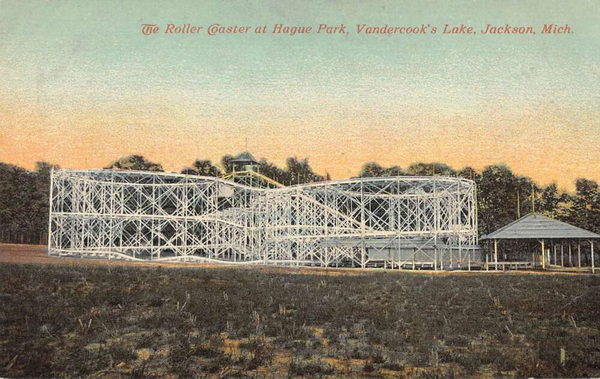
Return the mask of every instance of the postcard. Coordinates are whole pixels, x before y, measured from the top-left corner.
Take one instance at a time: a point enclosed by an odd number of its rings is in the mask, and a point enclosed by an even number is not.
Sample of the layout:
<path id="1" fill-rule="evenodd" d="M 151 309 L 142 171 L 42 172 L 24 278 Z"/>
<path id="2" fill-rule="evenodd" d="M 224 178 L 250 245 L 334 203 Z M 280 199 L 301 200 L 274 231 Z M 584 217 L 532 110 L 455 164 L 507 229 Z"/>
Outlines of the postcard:
<path id="1" fill-rule="evenodd" d="M 389 376 L 412 377 L 449 376 L 600 377 L 599 265 L 600 233 L 600 2 L 587 0 L 457 0 L 453 1 L 241 0 L 0 0 L 0 377 L 126 376 L 177 377 L 224 376 Z"/>

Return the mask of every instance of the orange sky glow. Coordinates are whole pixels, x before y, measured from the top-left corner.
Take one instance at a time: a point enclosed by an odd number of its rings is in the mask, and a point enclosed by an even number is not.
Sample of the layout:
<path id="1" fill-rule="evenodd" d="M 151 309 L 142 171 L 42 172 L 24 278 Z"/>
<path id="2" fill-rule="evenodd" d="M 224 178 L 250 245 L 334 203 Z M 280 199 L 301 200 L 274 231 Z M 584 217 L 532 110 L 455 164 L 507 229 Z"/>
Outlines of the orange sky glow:
<path id="1" fill-rule="evenodd" d="M 318 173 L 330 173 L 334 179 L 346 178 L 357 174 L 364 162 L 375 161 L 385 166 L 398 165 L 405 167 L 414 162 L 444 162 L 458 169 L 468 165 L 479 169 L 493 163 L 506 163 L 518 174 L 529 176 L 542 183 L 556 182 L 563 188 L 572 189 L 575 178 L 582 177 L 600 180 L 600 172 L 597 130 L 573 125 L 565 128 L 567 115 L 546 108 L 498 119 L 490 112 L 486 121 L 468 116 L 441 117 L 422 113 L 403 113 L 404 124 L 397 125 L 385 119 L 377 119 L 376 112 L 360 115 L 280 119 L 270 122 L 262 115 L 255 115 L 255 120 L 247 119 L 244 127 L 240 128 L 241 121 L 226 117 L 195 122 L 186 118 L 175 105 L 152 110 L 133 109 L 112 113 L 95 113 L 91 110 L 69 115 L 52 114 L 33 104 L 15 104 L 7 107 L 4 101 L 0 107 L 0 116 L 4 123 L 0 135 L 0 161 L 32 168 L 35 161 L 49 161 L 67 168 L 101 168 L 121 156 L 136 153 L 162 164 L 166 171 L 178 171 L 198 158 L 218 161 L 223 154 L 234 154 L 247 148 L 256 155 L 282 165 L 288 156 L 307 157 Z M 598 118 L 598 112 L 577 116 L 584 125 Z M 131 122 L 132 112 L 135 122 Z"/>
<path id="2" fill-rule="evenodd" d="M 223 154 L 235 154 L 244 149 L 283 167 L 286 157 L 308 158 L 315 171 L 340 179 L 357 175 L 362 165 L 371 161 L 405 168 L 413 162 L 441 162 L 458 169 L 469 166 L 480 170 L 488 164 L 506 163 L 518 174 L 528 176 L 542 184 L 557 183 L 560 188 L 573 190 L 576 177 L 600 181 L 600 20 L 597 2 L 540 0 L 504 2 L 460 0 L 436 3 L 435 8 L 416 1 L 382 0 L 376 3 L 327 0 L 296 2 L 275 0 L 181 1 L 96 1 L 0 1 L 0 161 L 32 169 L 36 161 L 48 161 L 70 169 L 102 168 L 125 154 L 141 154 L 170 171 L 179 171 L 198 158 L 218 162 Z M 569 24 L 573 33 L 560 35 L 372 36 L 350 34 L 342 36 L 224 35 L 211 37 L 200 35 L 142 35 L 140 25 L 147 22 L 246 25 L 282 23 L 301 25 L 332 23 L 382 25 L 434 25 L 471 23 L 478 28 L 488 23 L 539 26 L 549 22 Z"/>

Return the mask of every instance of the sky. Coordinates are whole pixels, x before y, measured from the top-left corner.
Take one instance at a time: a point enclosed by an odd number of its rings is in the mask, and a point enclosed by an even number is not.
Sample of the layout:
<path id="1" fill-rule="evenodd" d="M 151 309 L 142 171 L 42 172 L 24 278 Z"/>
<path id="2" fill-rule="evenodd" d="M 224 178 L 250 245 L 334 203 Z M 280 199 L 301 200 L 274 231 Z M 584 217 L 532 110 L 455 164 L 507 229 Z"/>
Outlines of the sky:
<path id="1" fill-rule="evenodd" d="M 506 163 L 517 173 L 544 183 L 557 182 L 561 188 L 572 189 L 575 178 L 584 177 L 600 181 L 600 1 L 384 1 L 274 1 L 236 0 L 192 1 L 142 1 L 0 0 L 0 161 L 31 168 L 36 161 L 49 161 L 67 168 L 100 168 L 122 156 L 137 153 L 161 164 L 169 171 L 179 171 L 197 158 L 218 161 L 221 156 L 245 150 L 283 166 L 286 156 L 307 157 L 317 172 L 339 179 L 356 175 L 365 161 L 405 167 L 414 162 L 444 162 L 456 168 Z M 280 35 L 251 33 L 239 35 L 142 35 L 141 24 L 211 25 L 267 25 L 270 31 L 275 23 L 290 25 L 346 24 L 349 35 Z M 426 35 L 366 36 L 353 33 L 357 24 L 398 26 L 470 24 L 479 32 L 486 24 L 533 25 L 538 35 Z M 539 35 L 543 23 L 570 24 L 573 34 Z"/>

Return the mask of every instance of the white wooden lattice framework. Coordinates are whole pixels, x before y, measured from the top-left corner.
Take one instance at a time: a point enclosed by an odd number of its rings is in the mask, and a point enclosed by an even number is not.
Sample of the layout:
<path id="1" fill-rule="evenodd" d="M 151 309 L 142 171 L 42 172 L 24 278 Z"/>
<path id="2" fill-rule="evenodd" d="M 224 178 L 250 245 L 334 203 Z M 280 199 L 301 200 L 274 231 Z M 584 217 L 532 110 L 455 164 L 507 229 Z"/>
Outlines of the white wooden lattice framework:
<path id="1" fill-rule="evenodd" d="M 417 267 L 427 266 L 437 269 L 469 267 L 481 263 L 477 246 L 476 184 L 468 179 L 445 177 L 414 177 L 364 178 L 325 182 L 278 188 L 254 188 L 219 178 L 163 173 L 107 170 L 57 170 L 52 173 L 50 201 L 49 254 L 60 256 L 97 257 L 134 260 L 222 262 L 245 264 L 278 264 L 287 265 Z"/>

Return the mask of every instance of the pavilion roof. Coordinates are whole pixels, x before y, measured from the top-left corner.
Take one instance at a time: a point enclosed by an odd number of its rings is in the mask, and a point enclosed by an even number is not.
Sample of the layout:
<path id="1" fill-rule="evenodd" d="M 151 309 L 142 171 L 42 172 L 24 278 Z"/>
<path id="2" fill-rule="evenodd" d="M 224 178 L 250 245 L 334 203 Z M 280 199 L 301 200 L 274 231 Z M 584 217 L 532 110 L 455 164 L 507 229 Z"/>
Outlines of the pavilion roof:
<path id="1" fill-rule="evenodd" d="M 253 157 L 251 153 L 247 151 L 245 151 L 240 153 L 231 160 L 233 162 L 240 163 L 244 163 L 248 162 L 253 163 L 257 163 L 257 160 Z"/>
<path id="2" fill-rule="evenodd" d="M 599 239 L 600 235 L 573 225 L 544 216 L 538 213 L 530 213 L 517 220 L 512 222 L 497 230 L 481 237 L 481 240 L 508 239 Z"/>

